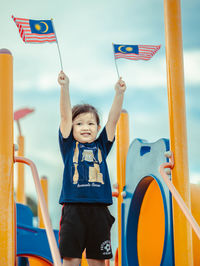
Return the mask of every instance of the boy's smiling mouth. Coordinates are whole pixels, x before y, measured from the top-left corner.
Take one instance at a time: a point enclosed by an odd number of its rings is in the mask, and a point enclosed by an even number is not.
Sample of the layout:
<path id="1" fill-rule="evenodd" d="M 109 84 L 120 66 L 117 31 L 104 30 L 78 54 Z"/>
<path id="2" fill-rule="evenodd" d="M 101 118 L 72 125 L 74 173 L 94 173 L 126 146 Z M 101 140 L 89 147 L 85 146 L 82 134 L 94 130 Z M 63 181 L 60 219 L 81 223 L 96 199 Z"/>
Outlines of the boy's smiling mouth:
<path id="1" fill-rule="evenodd" d="M 89 136 L 90 134 L 90 132 L 84 132 L 80 134 L 83 136 Z"/>

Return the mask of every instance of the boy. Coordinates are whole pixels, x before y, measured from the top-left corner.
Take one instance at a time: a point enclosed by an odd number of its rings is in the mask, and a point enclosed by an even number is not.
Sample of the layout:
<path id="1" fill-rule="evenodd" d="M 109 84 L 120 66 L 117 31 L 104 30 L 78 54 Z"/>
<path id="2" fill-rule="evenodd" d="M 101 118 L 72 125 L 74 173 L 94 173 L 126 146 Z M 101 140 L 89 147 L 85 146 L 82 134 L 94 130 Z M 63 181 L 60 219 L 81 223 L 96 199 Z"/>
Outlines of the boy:
<path id="1" fill-rule="evenodd" d="M 61 86 L 60 103 L 60 111 L 61 119 L 59 133 L 59 138 L 60 148 L 64 164 L 63 184 L 59 203 L 63 205 L 60 226 L 60 251 L 64 266 L 79 266 L 83 250 L 86 249 L 86 255 L 89 266 L 101 266 L 105 265 L 105 259 L 111 258 L 112 254 L 110 242 L 110 230 L 114 220 L 107 207 L 108 205 L 112 204 L 112 195 L 108 171 L 106 162 L 106 158 L 113 144 L 116 126 L 121 112 L 124 95 L 126 88 L 125 82 L 120 78 L 115 87 L 116 92 L 106 125 L 98 138 L 96 138 L 100 128 L 100 123 L 97 111 L 92 105 L 76 105 L 72 110 L 69 93 L 69 79 L 62 70 L 58 77 L 58 82 Z"/>

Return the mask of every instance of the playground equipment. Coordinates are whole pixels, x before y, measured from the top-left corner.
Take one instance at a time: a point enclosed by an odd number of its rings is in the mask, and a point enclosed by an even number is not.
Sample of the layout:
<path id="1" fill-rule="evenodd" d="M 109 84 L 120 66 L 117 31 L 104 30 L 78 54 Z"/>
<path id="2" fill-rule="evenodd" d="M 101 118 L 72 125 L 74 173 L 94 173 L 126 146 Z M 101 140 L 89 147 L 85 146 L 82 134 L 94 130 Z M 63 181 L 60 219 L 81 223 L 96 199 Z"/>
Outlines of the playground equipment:
<path id="1" fill-rule="evenodd" d="M 174 164 L 173 153 L 169 153 L 169 140 L 165 139 L 161 139 L 154 143 L 149 143 L 139 139 L 135 139 L 130 146 L 126 158 L 126 147 L 124 151 L 124 156 L 120 158 L 122 167 L 118 167 L 118 183 L 123 185 L 114 186 L 118 189 L 112 195 L 118 197 L 121 195 L 122 199 L 118 200 L 119 208 L 118 215 L 118 222 L 120 238 L 119 248 L 116 253 L 115 261 L 115 265 L 129 266 L 136 265 L 152 266 L 161 265 L 178 265 L 175 261 L 174 221 L 173 214 L 173 207 L 172 196 L 178 202 L 178 206 L 185 215 L 193 229 L 193 248 L 192 253 L 187 255 L 192 257 L 195 266 L 200 265 L 200 256 L 199 252 L 200 242 L 200 217 L 199 213 L 200 207 L 200 185 L 190 185 L 192 200 L 192 209 L 193 217 L 189 209 L 171 182 L 170 177 L 171 171 L 167 171 L 168 175 L 164 172 L 164 168 L 172 169 L 172 178 Z M 117 133 L 117 154 L 120 150 L 119 147 L 123 140 L 121 132 L 126 132 L 128 128 L 128 113 L 122 112 L 117 129 L 121 131 Z M 120 172 L 123 168 L 123 172 L 126 165 L 126 175 Z M 182 257 L 178 260 L 184 259 L 185 255 L 183 252 Z M 178 246 L 185 245 L 181 241 Z M 183 265 L 191 265 L 187 263 Z"/>
<path id="2" fill-rule="evenodd" d="M 23 158 L 14 156 L 13 133 L 13 100 L 12 61 L 13 61 L 11 53 L 6 49 L 0 49 L 0 109 L 1 107 L 0 117 L 1 121 L 0 126 L 0 190 L 0 200 L 1 204 L 0 211 L 0 265 L 4 266 L 11 265 L 15 265 L 16 257 L 16 230 L 15 232 L 16 223 L 14 215 L 14 197 L 13 174 L 13 168 L 14 162 L 19 162 L 28 164 L 31 168 L 33 175 L 40 203 L 48 239 L 53 259 L 54 265 L 61 265 L 61 261 L 57 245 L 54 234 L 52 230 L 51 224 L 39 179 L 36 167 L 30 160 Z"/>
<path id="3" fill-rule="evenodd" d="M 166 140 L 160 140 L 155 143 L 146 143 L 141 140 L 137 140 L 130 146 L 126 163 L 126 183 L 124 174 L 118 171 L 121 181 L 118 180 L 118 191 L 114 194 L 119 197 L 118 204 L 120 241 L 116 259 L 116 265 L 128 266 L 137 265 L 173 265 L 180 266 L 185 265 L 189 266 L 196 265 L 200 265 L 200 259 L 198 249 L 200 245 L 198 221 L 200 224 L 199 213 L 199 199 L 200 186 L 193 185 L 191 190 L 192 198 L 192 207 L 197 223 L 193 218 L 190 212 L 190 187 L 188 175 L 187 141 L 186 132 L 185 104 L 184 85 L 182 43 L 180 1 L 165 0 L 165 21 L 166 43 L 166 51 L 168 86 L 169 119 L 170 123 L 170 143 Z M 173 166 L 169 164 L 167 166 L 172 169 L 172 180 L 176 190 L 173 190 L 171 184 L 166 178 L 161 165 L 166 165 L 168 159 L 164 157 L 164 152 L 169 151 L 169 143 L 171 151 L 173 151 L 175 164 Z M 126 159 L 126 152 L 121 159 L 123 167 Z M 192 239 L 192 232 L 191 225 L 197 235 L 193 234 L 193 242 Z M 127 127 L 123 127 L 123 132 L 126 132 Z M 160 174 L 157 167 L 160 167 Z M 169 190 L 167 185 L 169 182 Z"/>
<path id="4" fill-rule="evenodd" d="M 33 227 L 33 215 L 29 207 L 25 205 L 19 204 L 17 204 L 17 244 L 18 242 L 17 249 L 17 256 L 19 257 L 23 257 L 23 261 L 25 258 L 29 258 L 29 265 L 33 266 L 34 265 L 38 265 L 38 261 L 44 263 L 41 265 L 52 265 L 53 262 L 48 242 L 46 231 L 42 229 Z M 58 231 L 54 231 L 55 236 L 58 243 Z M 24 265 L 20 263 L 19 262 L 18 260 L 18 265 Z M 31 257 L 31 261 L 30 263 L 30 259 Z"/>
<path id="5" fill-rule="evenodd" d="M 40 180 L 42 189 L 44 194 L 45 200 L 47 206 L 48 208 L 48 181 L 47 177 L 43 176 Z M 45 227 L 44 222 L 42 216 L 40 204 L 38 204 L 38 226 L 39 228 L 43 228 L 44 229 Z"/>
<path id="6" fill-rule="evenodd" d="M 21 204 L 26 204 L 25 188 L 24 171 L 24 164 L 20 163 L 16 166 L 18 166 L 18 172 L 17 181 L 16 196 L 17 206 L 16 210 L 17 216 L 17 256 L 19 257 L 17 262 L 19 266 L 29 263 L 30 266 L 39 265 L 37 264 L 46 265 L 52 265 L 53 262 L 45 230 L 40 230 L 45 228 L 40 206 L 38 203 L 38 228 L 33 227 L 33 215 L 29 207 Z M 20 120 L 26 116 L 34 111 L 34 109 L 27 108 L 23 108 L 18 110 L 14 112 L 14 119 L 17 124 L 19 136 L 18 137 L 18 156 L 24 156 L 24 137 L 21 129 Z M 46 177 L 42 177 L 40 181 L 41 181 L 41 185 L 44 195 L 46 204 L 48 207 L 48 181 Z M 58 231 L 53 230 L 57 241 L 58 243 Z"/>
<path id="7" fill-rule="evenodd" d="M 170 131 L 170 148 L 174 154 L 175 165 L 172 171 L 172 179 L 174 185 L 179 192 L 187 206 L 190 208 L 190 192 L 188 166 L 186 122 L 185 109 L 184 75 L 183 64 L 182 34 L 181 27 L 181 12 L 180 1 L 170 1 L 164 0 L 165 22 L 166 50 L 167 75 L 169 111 Z M 193 265 L 192 248 L 192 231 L 185 217 L 177 204 L 173 198 L 173 213 L 174 235 L 175 259 L 175 265 Z"/>
<path id="8" fill-rule="evenodd" d="M 124 136 L 121 132 L 128 134 L 127 122 L 128 114 L 124 112 L 122 116 L 126 125 L 117 135 L 118 180 L 117 191 L 112 194 L 118 197 L 119 245 L 115 261 L 116 265 L 123 266 L 142 265 L 155 266 L 160 265 L 167 266 L 171 265 L 182 266 L 200 265 L 200 256 L 199 252 L 200 244 L 200 233 L 198 223 L 200 223 L 199 206 L 200 187 L 196 185 L 190 186 L 188 175 L 187 143 L 186 130 L 184 85 L 180 5 L 180 0 L 164 0 L 165 12 L 166 52 L 168 84 L 169 117 L 170 125 L 170 141 L 162 139 L 154 143 L 148 143 L 141 140 L 135 140 L 131 145 L 126 159 L 128 147 L 128 135 Z M 12 55 L 7 49 L 0 49 L 0 120 L 4 121 L 0 125 L 0 225 L 0 266 L 15 265 L 16 247 L 16 233 L 14 229 L 15 219 L 14 215 L 13 182 L 13 165 L 15 161 L 27 164 L 31 167 L 41 207 L 43 217 L 54 265 L 61 265 L 57 244 L 48 215 L 46 206 L 35 165 L 30 160 L 20 157 L 15 157 L 13 150 L 13 105 L 12 82 Z M 167 166 L 171 172 L 169 179 L 164 172 Z M 173 151 L 170 156 L 165 157 L 164 153 L 169 150 Z M 190 212 L 190 206 L 192 207 L 193 217 Z M 45 265 L 45 261 L 41 260 L 41 265 Z M 122 117 L 119 123 L 123 123 Z M 125 176 L 125 165 L 126 167 L 126 179 Z M 194 230 L 192 237 L 192 226 Z"/>
<path id="9" fill-rule="evenodd" d="M 11 53 L 5 49 L 1 49 L 0 52 L 0 119 L 0 184 L 0 200 L 1 204 L 0 209 L 0 231 L 1 229 L 0 238 L 0 265 L 4 266 L 9 265 L 14 265 L 15 261 L 15 246 L 14 223 L 14 204 L 13 181 L 13 165 L 14 161 L 13 156 L 13 79 L 13 59 Z"/>
<path id="10" fill-rule="evenodd" d="M 48 213 L 46 204 L 44 196 L 41 185 L 39 179 L 36 166 L 35 165 L 31 160 L 25 158 L 19 157 L 15 157 L 15 162 L 21 162 L 26 164 L 30 166 L 34 180 L 36 189 L 38 196 L 40 204 L 42 215 L 44 223 L 46 230 L 48 240 L 52 256 L 54 266 L 55 265 L 61 266 L 61 260 L 57 245 L 57 244 L 52 228 L 50 220 Z"/>
<path id="11" fill-rule="evenodd" d="M 16 121 L 19 135 L 18 138 L 18 156 L 24 156 L 24 137 L 22 134 L 22 132 L 20 124 L 20 119 L 21 119 L 34 111 L 34 109 L 24 108 L 14 112 L 14 120 Z M 17 184 L 16 195 L 16 199 L 18 203 L 26 204 L 26 200 L 24 188 L 25 187 L 24 176 L 24 164 L 18 164 L 18 175 Z"/>
<path id="12" fill-rule="evenodd" d="M 40 204 L 38 204 L 38 227 L 33 227 L 33 214 L 30 208 L 26 205 L 21 204 L 17 203 L 17 242 L 17 246 L 18 266 L 21 266 L 25 264 L 29 263 L 30 266 L 36 266 L 40 265 L 43 266 L 48 265 L 52 265 L 53 262 L 51 254 L 45 229 L 44 221 L 43 221 L 41 209 Z M 48 180 L 44 175 L 40 180 L 42 189 L 44 194 L 45 201 L 48 208 Z M 59 239 L 58 230 L 54 230 L 54 232 L 57 244 Z"/>
<path id="13" fill-rule="evenodd" d="M 140 140 L 135 140 L 131 145 L 128 152 L 126 166 L 126 185 L 125 189 L 126 195 L 124 198 L 122 208 L 122 219 L 124 227 L 122 238 L 122 265 L 174 265 L 173 254 L 173 235 L 172 214 L 172 210 L 170 193 L 161 177 L 158 174 L 158 167 L 167 160 L 164 155 L 165 151 L 169 150 L 169 142 L 163 139 L 151 144 Z"/>

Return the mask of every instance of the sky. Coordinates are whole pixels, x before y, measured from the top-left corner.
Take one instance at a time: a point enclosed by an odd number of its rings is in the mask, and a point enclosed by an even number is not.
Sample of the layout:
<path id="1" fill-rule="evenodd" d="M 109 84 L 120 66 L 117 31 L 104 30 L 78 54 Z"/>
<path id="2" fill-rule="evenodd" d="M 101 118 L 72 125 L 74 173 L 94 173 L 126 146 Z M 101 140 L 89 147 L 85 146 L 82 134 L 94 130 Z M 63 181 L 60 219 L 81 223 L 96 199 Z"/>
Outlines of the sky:
<path id="1" fill-rule="evenodd" d="M 134 61 L 122 59 L 117 60 L 119 72 L 127 84 L 123 107 L 129 112 L 130 132 L 130 143 L 136 138 L 144 139 L 150 142 L 154 142 L 160 138 L 169 138 L 169 128 L 165 49 L 164 10 L 163 0 L 142 0 L 138 1 L 130 0 L 106 0 L 96 1 L 92 0 L 24 1 L 3 1 L 1 8 L 0 47 L 9 49 L 12 53 L 14 60 L 14 111 L 25 107 L 34 108 L 35 112 L 21 120 L 22 133 L 25 137 L 25 156 L 35 162 L 40 176 L 47 176 L 49 185 L 49 211 L 54 228 L 58 228 L 60 217 L 60 208 L 58 203 L 62 180 L 63 166 L 58 144 L 59 112 L 59 96 L 60 90 L 57 81 L 57 77 L 61 68 L 56 44 L 25 44 L 20 37 L 16 26 L 10 16 L 33 19 L 53 19 L 63 62 L 63 67 L 70 80 L 70 92 L 72 105 L 79 103 L 87 103 L 95 105 L 99 111 L 102 126 L 105 124 L 114 94 L 114 86 L 118 79 L 114 61 L 112 43 L 127 44 L 140 44 L 161 45 L 161 50 L 149 61 Z M 199 14 L 200 4 L 198 0 L 181 0 L 183 47 L 185 82 L 186 109 L 190 182 L 200 183 L 200 151 L 199 147 L 200 133 L 200 106 L 199 102 L 200 94 L 200 76 L 199 72 L 200 58 L 200 43 L 199 32 L 200 18 Z M 36 193 L 29 168 L 25 167 L 26 194 L 37 200 Z M 110 174 L 112 183 L 116 183 L 116 175 L 115 148 L 114 146 L 108 159 Z M 14 124 L 14 140 L 17 144 L 18 129 Z M 17 177 L 15 172 L 15 185 Z"/>

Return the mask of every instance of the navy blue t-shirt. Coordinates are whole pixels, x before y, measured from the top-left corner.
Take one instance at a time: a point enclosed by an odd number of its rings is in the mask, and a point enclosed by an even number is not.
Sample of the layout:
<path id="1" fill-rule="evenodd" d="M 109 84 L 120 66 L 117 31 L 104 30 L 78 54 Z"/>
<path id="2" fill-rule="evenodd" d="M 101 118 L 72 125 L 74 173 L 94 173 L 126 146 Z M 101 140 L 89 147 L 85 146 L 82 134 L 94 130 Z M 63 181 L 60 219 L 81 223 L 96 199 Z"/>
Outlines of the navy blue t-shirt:
<path id="1" fill-rule="evenodd" d="M 68 138 L 63 138 L 63 137 L 59 128 L 59 139 L 60 149 L 64 165 L 63 181 L 61 193 L 59 203 L 63 204 L 67 202 L 96 203 L 103 203 L 107 205 L 112 204 L 112 194 L 109 175 L 106 160 L 107 155 L 110 151 L 114 141 L 112 142 L 108 140 L 106 131 L 105 126 L 98 138 L 94 142 L 90 143 L 80 143 L 74 139 L 72 130 Z"/>

